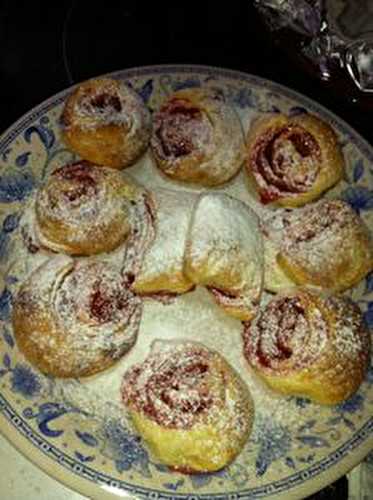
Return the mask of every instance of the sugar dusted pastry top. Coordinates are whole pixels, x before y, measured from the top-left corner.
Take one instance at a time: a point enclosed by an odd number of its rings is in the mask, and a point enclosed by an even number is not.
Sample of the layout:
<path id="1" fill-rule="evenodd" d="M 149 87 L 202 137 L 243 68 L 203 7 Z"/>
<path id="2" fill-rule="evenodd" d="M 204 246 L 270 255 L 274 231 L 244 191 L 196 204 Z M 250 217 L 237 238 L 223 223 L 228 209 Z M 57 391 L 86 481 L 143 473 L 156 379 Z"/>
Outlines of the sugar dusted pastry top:
<path id="1" fill-rule="evenodd" d="M 370 233 L 362 220 L 352 209 L 348 204 L 340 200 L 322 200 L 316 203 L 291 211 L 278 210 L 273 216 L 263 223 L 265 238 L 265 245 L 269 247 L 266 252 L 270 262 L 266 269 L 267 273 L 266 282 L 269 288 L 273 289 L 274 280 L 272 274 L 276 272 L 276 265 L 284 276 L 284 280 L 280 278 L 278 283 L 280 287 L 288 284 L 289 280 L 299 284 L 308 284 L 335 290 L 344 290 L 358 283 L 373 267 L 373 246 Z M 276 254 L 274 262 L 271 252 Z"/>
<path id="2" fill-rule="evenodd" d="M 150 113 L 137 93 L 125 83 L 120 81 L 108 78 L 99 78 L 86 81 L 76 87 L 66 102 L 61 120 L 63 125 L 62 136 L 67 146 L 83 158 L 100 165 L 105 165 L 114 168 L 122 168 L 131 165 L 147 148 L 151 131 L 151 118 Z"/>
<path id="3" fill-rule="evenodd" d="M 15 301 L 13 311 L 13 326 L 18 346 L 26 357 L 42 371 L 60 377 L 75 377 L 88 375 L 101 371 L 111 365 L 133 346 L 136 339 L 141 317 L 141 301 L 126 286 L 118 269 L 107 263 L 88 260 L 75 261 L 70 257 L 60 255 L 48 260 L 33 272 L 21 286 Z"/>
<path id="4" fill-rule="evenodd" d="M 260 301 L 263 278 L 263 254 L 262 237 L 259 228 L 259 221 L 255 213 L 244 203 L 225 194 L 216 192 L 202 194 L 195 208 L 190 228 L 185 257 L 185 271 L 188 277 L 194 282 L 208 287 L 218 302 L 229 311 L 241 319 L 249 319 L 255 312 Z"/>
<path id="5" fill-rule="evenodd" d="M 307 113 L 291 117 L 280 113 L 276 114 L 268 114 L 254 121 L 247 134 L 247 153 L 246 170 L 255 187 L 263 204 L 274 202 L 281 206 L 290 207 L 301 206 L 320 197 L 321 194 L 341 180 L 344 174 L 344 160 L 334 130 L 325 122 L 316 116 Z"/>
<path id="6" fill-rule="evenodd" d="M 194 88 L 177 91 L 168 98 L 154 116 L 154 125 L 151 143 L 152 151 L 157 165 L 164 174 L 173 179 L 205 186 L 213 186 L 221 184 L 232 178 L 238 171 L 242 165 L 244 157 L 244 143 L 242 126 L 239 118 L 234 109 L 225 100 L 223 95 L 209 88 Z"/>
<path id="7" fill-rule="evenodd" d="M 359 386 L 364 378 L 370 355 L 370 334 L 364 324 L 361 312 L 356 304 L 346 297 L 331 295 L 304 288 L 293 288 L 276 296 L 265 306 L 252 322 L 246 325 L 243 335 L 245 356 L 252 367 L 273 389 L 283 393 L 310 397 L 317 402 L 328 404 L 334 404 L 348 398 Z"/>
<path id="8" fill-rule="evenodd" d="M 189 290 L 194 286 L 184 273 L 184 256 L 188 231 L 194 205 L 197 199 L 197 194 L 181 191 L 175 191 L 167 189 L 152 190 L 152 197 L 154 201 L 154 211 L 156 215 L 156 224 L 155 237 L 149 249 L 145 252 L 140 271 L 137 275 L 132 289 L 141 294 L 156 294 L 160 292 L 175 293 L 182 293 Z"/>
<path id="9" fill-rule="evenodd" d="M 171 340 L 169 341 L 155 341 L 152 346 L 152 351 L 143 363 L 132 367 L 126 374 L 123 381 L 123 397 L 128 404 L 137 411 L 142 412 L 160 425 L 171 428 L 187 429 L 199 424 L 207 423 L 211 419 L 219 418 L 219 409 L 226 405 L 224 376 L 236 377 L 235 374 L 221 355 L 196 342 Z M 231 417 L 235 417 L 234 412 L 240 409 L 240 405 L 226 408 L 232 412 L 226 423 L 227 426 Z"/>

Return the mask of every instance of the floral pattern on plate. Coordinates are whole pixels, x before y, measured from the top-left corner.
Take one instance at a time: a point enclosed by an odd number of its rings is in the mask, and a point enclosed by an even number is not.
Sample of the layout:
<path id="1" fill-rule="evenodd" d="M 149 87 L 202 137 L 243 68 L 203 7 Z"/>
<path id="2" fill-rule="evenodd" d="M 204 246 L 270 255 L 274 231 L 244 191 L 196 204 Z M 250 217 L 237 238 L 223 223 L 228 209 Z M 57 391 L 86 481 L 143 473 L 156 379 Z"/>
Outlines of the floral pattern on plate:
<path id="1" fill-rule="evenodd" d="M 271 414 L 258 408 L 253 433 L 242 454 L 233 464 L 218 473 L 187 476 L 172 472 L 153 458 L 130 426 L 114 412 L 109 418 L 100 419 L 86 407 L 56 396 L 63 383 L 42 375 L 26 363 L 17 350 L 10 323 L 12 298 L 20 280 L 19 265 L 12 257 L 21 210 L 31 193 L 56 166 L 75 158 L 62 144 L 59 135 L 59 116 L 66 91 L 44 103 L 17 122 L 0 140 L 0 267 L 3 278 L 0 293 L 0 413 L 13 427 L 13 432 L 22 434 L 33 444 L 35 461 L 41 452 L 56 463 L 58 477 L 70 474 L 82 478 L 81 491 L 87 491 L 84 482 L 99 486 L 106 485 L 111 491 L 124 490 L 139 498 L 169 499 L 227 498 L 231 499 L 288 495 L 318 489 L 329 482 L 328 475 L 331 469 L 339 470 L 330 477 L 342 474 L 361 460 L 372 444 L 373 428 L 373 366 L 369 370 L 366 381 L 356 395 L 336 407 L 320 408 L 303 398 L 283 398 Z M 348 165 L 347 181 L 330 193 L 342 196 L 373 228 L 373 153 L 370 147 L 349 127 L 315 103 L 275 84 L 242 74 L 210 68 L 157 67 L 125 71 L 113 75 L 129 82 L 153 110 L 169 92 L 184 88 L 208 85 L 222 91 L 239 112 L 246 128 L 253 116 L 264 112 L 297 114 L 311 111 L 322 115 L 337 129 Z M 373 277 L 372 273 L 351 293 L 362 307 L 367 325 L 373 329 Z M 297 418 L 289 421 L 284 414 L 284 408 Z"/>

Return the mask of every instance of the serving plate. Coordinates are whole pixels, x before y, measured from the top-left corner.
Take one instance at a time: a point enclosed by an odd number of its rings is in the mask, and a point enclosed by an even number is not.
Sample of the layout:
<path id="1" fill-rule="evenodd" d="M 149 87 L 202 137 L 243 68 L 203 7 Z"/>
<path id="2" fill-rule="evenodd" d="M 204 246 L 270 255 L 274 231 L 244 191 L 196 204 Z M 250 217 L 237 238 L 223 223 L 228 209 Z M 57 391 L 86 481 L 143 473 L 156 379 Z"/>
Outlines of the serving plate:
<path id="1" fill-rule="evenodd" d="M 75 158 L 60 141 L 59 119 L 64 102 L 71 88 L 44 102 L 16 122 L 0 139 L 0 340 L 0 429 L 11 442 L 32 461 L 52 476 L 91 498 L 210 499 L 233 499 L 258 497 L 301 498 L 327 485 L 359 463 L 373 447 L 373 365 L 369 369 L 366 380 L 358 392 L 348 401 L 332 407 L 320 407 L 303 398 L 275 396 L 264 388 L 250 373 L 243 358 L 239 322 L 224 315 L 204 291 L 198 289 L 167 305 L 154 301 L 146 301 L 138 340 L 134 349 L 111 370 L 85 380 L 56 380 L 42 375 L 29 365 L 16 348 L 10 321 L 12 298 L 24 276 L 39 260 L 29 260 L 20 247 L 18 228 L 21 211 L 28 199 L 51 170 Z M 241 455 L 228 467 L 218 473 L 187 475 L 172 472 L 153 457 L 132 429 L 120 404 L 119 388 L 122 374 L 129 365 L 146 356 L 152 339 L 176 337 L 198 340 L 220 351 L 241 374 L 252 391 L 256 406 L 254 430 Z M 211 67 L 189 66 L 155 66 L 120 71 L 110 76 L 126 81 L 137 90 L 151 109 L 155 109 L 166 95 L 180 88 L 207 85 L 219 89 L 236 108 L 246 131 L 253 118 L 265 112 L 316 113 L 330 123 L 337 131 L 347 164 L 347 178 L 326 196 L 342 196 L 373 229 L 373 150 L 359 135 L 340 119 L 313 101 L 277 84 L 246 74 Z M 139 162 L 125 171 L 149 188 L 164 187 L 193 190 L 173 183 L 160 176 L 147 153 Z M 368 325 L 373 327 L 373 273 L 350 292 L 361 307 Z M 234 180 L 221 189 L 247 202 L 260 214 L 262 209 L 248 192 L 243 171 Z"/>

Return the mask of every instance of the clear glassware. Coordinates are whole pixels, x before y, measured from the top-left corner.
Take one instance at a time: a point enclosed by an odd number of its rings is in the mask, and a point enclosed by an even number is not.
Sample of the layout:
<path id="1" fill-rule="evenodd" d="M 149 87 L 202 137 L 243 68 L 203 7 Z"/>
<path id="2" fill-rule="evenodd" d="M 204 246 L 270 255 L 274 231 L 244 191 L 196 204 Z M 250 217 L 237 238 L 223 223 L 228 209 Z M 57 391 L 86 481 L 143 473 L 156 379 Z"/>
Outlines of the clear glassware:
<path id="1" fill-rule="evenodd" d="M 365 107 L 373 108 L 373 0 L 254 0 L 255 5 L 260 12 L 268 28 L 273 34 L 276 40 L 288 51 L 297 58 L 304 68 L 334 89 L 339 95 L 353 104 L 361 104 Z"/>

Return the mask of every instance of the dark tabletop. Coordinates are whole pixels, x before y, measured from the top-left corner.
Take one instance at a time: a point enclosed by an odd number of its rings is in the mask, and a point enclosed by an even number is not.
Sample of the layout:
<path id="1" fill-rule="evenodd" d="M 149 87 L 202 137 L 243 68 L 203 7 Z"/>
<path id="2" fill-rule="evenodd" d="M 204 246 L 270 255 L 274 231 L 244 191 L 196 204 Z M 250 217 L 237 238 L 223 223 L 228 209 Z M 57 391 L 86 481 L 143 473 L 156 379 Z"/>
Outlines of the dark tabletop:
<path id="1" fill-rule="evenodd" d="M 263 25 L 250 0 L 221 2 L 209 0 L 174 2 L 172 6 L 159 7 L 165 2 L 150 2 L 106 0 L 97 4 L 85 1 L 31 2 L 20 2 L 16 0 L 0 0 L 0 82 L 2 94 L 2 105 L 0 109 L 0 133 L 23 114 L 48 97 L 74 83 L 110 71 L 149 64 L 180 63 L 214 65 L 248 72 L 279 82 L 316 100 L 344 119 L 365 137 L 369 142 L 373 143 L 372 111 L 354 107 L 347 95 L 340 95 L 303 71 L 295 61 L 281 48 L 274 43 L 273 38 Z M 332 486 L 312 498 L 335 498 L 341 500 L 347 498 L 347 479 L 343 478 Z"/>

